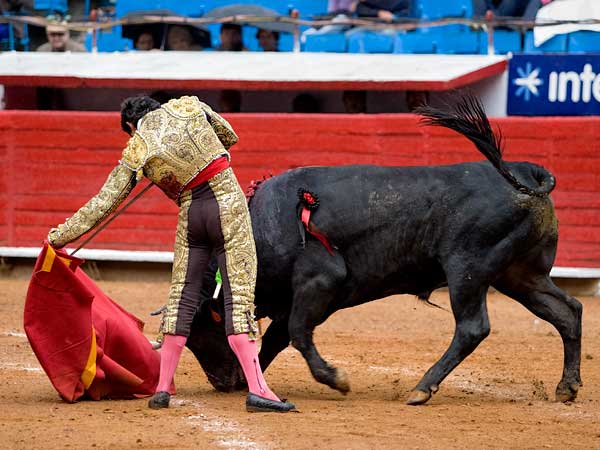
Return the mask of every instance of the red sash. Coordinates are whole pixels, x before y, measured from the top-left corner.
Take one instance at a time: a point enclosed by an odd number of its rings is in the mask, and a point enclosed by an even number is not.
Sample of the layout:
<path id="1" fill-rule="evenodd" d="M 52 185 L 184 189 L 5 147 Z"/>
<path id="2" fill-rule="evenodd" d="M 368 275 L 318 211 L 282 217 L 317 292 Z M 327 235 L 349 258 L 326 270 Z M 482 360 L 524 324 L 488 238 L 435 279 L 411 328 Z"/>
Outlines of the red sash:
<path id="1" fill-rule="evenodd" d="M 229 167 L 229 161 L 226 156 L 222 156 L 212 162 L 203 170 L 195 176 L 195 178 L 186 185 L 184 190 L 192 189 L 207 181 L 216 175 L 224 170 Z"/>

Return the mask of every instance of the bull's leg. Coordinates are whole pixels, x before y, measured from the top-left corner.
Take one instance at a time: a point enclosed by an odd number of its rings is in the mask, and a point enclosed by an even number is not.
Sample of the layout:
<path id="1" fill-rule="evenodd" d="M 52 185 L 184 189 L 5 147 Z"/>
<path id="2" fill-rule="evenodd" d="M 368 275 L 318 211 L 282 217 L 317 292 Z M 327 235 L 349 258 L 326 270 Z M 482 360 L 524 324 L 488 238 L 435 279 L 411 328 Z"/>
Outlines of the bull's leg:
<path id="1" fill-rule="evenodd" d="M 259 358 L 262 371 L 264 372 L 277 355 L 289 345 L 290 339 L 288 329 L 288 322 L 287 318 L 274 321 L 269 325 L 262 339 L 262 343 Z"/>
<path id="2" fill-rule="evenodd" d="M 333 310 L 330 306 L 335 297 L 337 291 L 345 279 L 346 275 L 346 268 L 344 260 L 338 253 L 330 255 L 322 248 L 320 243 L 315 243 L 310 252 L 308 246 L 301 259 L 297 262 L 293 281 L 294 287 L 293 303 L 289 321 L 289 332 L 292 345 L 302 353 L 315 379 L 343 393 L 347 393 L 350 389 L 345 371 L 336 368 L 328 364 L 321 356 L 314 345 L 313 334 L 315 327 L 323 323 Z"/>
<path id="3" fill-rule="evenodd" d="M 290 318 L 289 327 L 292 345 L 301 352 L 306 361 L 313 376 L 318 381 L 345 394 L 350 391 L 349 383 L 345 372 L 330 365 L 321 357 L 314 344 L 313 335 L 314 328 L 323 322 L 326 318 L 326 301 L 332 297 L 331 293 L 318 289 L 301 289 L 298 295 L 303 301 L 295 301 Z"/>
<path id="4" fill-rule="evenodd" d="M 526 277 L 526 268 L 513 275 L 507 274 L 493 285 L 501 292 L 517 300 L 538 317 L 552 324 L 558 331 L 563 341 L 564 353 L 564 364 L 562 378 L 556 389 L 556 401 L 571 401 L 575 399 L 579 388 L 582 384 L 580 376 L 581 343 L 582 325 L 582 306 L 580 302 L 555 286 L 548 275 L 544 275 L 533 277 Z"/>
<path id="5" fill-rule="evenodd" d="M 474 283 L 474 280 L 468 279 L 463 272 L 461 280 L 453 282 L 449 280 L 450 299 L 453 312 L 456 322 L 454 336 L 449 347 L 442 357 L 431 367 L 410 394 L 406 404 L 417 405 L 427 402 L 433 393 L 437 391 L 442 380 L 480 344 L 488 335 L 490 331 L 486 302 L 486 295 L 488 286 Z"/>

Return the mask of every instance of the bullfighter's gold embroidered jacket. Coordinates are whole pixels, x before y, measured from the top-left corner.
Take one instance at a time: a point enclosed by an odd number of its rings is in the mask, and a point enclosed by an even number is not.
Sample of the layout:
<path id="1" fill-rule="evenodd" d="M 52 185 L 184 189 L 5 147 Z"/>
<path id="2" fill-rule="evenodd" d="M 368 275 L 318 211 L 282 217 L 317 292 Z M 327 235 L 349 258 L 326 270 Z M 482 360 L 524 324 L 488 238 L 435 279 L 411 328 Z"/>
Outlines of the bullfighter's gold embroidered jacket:
<path id="1" fill-rule="evenodd" d="M 149 112 L 140 120 L 137 129 L 124 150 L 118 166 L 113 169 L 101 190 L 70 218 L 49 233 L 48 238 L 50 244 L 59 247 L 75 240 L 92 229 L 100 223 L 123 202 L 136 184 L 136 174 L 142 174 L 164 191 L 167 196 L 177 202 L 186 185 L 200 172 L 220 156 L 230 157 L 227 150 L 239 139 L 227 121 L 194 96 L 185 96 L 178 99 L 171 100 L 156 110 Z"/>

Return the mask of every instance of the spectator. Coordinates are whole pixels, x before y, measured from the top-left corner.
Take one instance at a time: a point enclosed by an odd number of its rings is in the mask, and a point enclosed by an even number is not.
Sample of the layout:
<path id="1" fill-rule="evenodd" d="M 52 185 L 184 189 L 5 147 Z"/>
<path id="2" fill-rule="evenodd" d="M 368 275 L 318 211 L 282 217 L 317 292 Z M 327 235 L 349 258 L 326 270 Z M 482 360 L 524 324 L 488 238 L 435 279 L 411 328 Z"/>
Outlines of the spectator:
<path id="1" fill-rule="evenodd" d="M 491 11 L 497 16 L 514 17 L 521 17 L 528 20 L 534 20 L 538 10 L 542 5 L 551 2 L 548 0 L 473 0 L 474 17 L 483 17 L 489 9 Z"/>
<path id="2" fill-rule="evenodd" d="M 366 91 L 362 90 L 354 91 L 347 90 L 343 92 L 342 99 L 344 104 L 345 112 L 348 113 L 367 113 L 366 100 Z"/>
<path id="3" fill-rule="evenodd" d="M 5 13 L 16 14 L 24 11 L 22 9 L 33 10 L 33 0 L 28 1 L 18 0 L 0 0 L 0 12 Z"/>
<path id="4" fill-rule="evenodd" d="M 66 20 L 59 16 L 58 20 L 49 21 L 45 29 L 48 42 L 39 46 L 37 52 L 84 52 L 85 49 L 83 45 L 71 39 Z M 64 90 L 58 88 L 46 87 L 41 87 L 37 89 L 37 108 L 41 110 L 62 110 L 66 109 Z"/>
<path id="5" fill-rule="evenodd" d="M 293 99 L 292 108 L 292 112 L 299 113 L 315 113 L 319 112 L 319 104 L 317 99 L 312 95 L 307 93 L 303 93 L 298 95 Z"/>
<path id="6" fill-rule="evenodd" d="M 259 46 L 263 51 L 268 52 L 276 52 L 280 50 L 278 49 L 279 43 L 279 32 L 259 28 L 256 33 L 256 37 L 258 40 Z"/>
<path id="7" fill-rule="evenodd" d="M 166 43 L 166 50 L 179 51 L 189 51 L 202 50 L 202 47 L 194 41 L 194 37 L 191 30 L 188 26 L 173 25 L 168 28 Z"/>
<path id="8" fill-rule="evenodd" d="M 241 95 L 240 91 L 236 90 L 223 90 L 220 95 L 219 100 L 219 112 L 241 112 Z"/>
<path id="9" fill-rule="evenodd" d="M 354 14 L 358 0 L 329 0 L 327 15 L 322 18 L 330 19 L 334 22 L 342 22 L 347 20 Z M 320 28 L 311 28 L 302 33 L 302 41 L 305 42 L 305 36 L 315 34 L 341 33 L 350 29 L 351 25 L 341 24 L 332 24 L 330 25 L 326 25 Z"/>
<path id="10" fill-rule="evenodd" d="M 375 17 L 387 22 L 391 22 L 396 20 L 401 17 L 409 17 L 411 13 L 412 0 L 360 0 L 356 8 L 356 14 L 360 17 Z"/>
<path id="11" fill-rule="evenodd" d="M 332 1 L 328 4 L 330 8 L 338 8 L 342 3 L 346 4 L 342 8 L 348 8 L 347 11 L 337 15 L 331 20 L 334 22 L 342 22 L 347 20 L 349 16 L 354 13 L 359 17 L 376 18 L 388 22 L 394 21 L 401 17 L 411 17 L 412 0 L 359 0 L 352 2 L 336 2 Z M 367 27 L 352 27 L 346 24 L 334 24 L 327 25 L 318 30 L 311 28 L 303 33 L 302 40 L 306 41 L 305 35 L 315 34 L 338 33 L 345 33 L 347 38 L 353 34 L 367 30 Z M 382 30 L 386 33 L 395 33 L 395 30 Z"/>
<path id="12" fill-rule="evenodd" d="M 134 45 L 135 49 L 141 51 L 147 51 L 152 50 L 156 48 L 156 43 L 154 37 L 152 33 L 147 31 L 142 32 L 136 37 Z"/>
<path id="13" fill-rule="evenodd" d="M 355 13 L 357 4 L 357 0 L 329 0 L 327 9 L 328 15 L 336 16 L 341 14 L 349 16 Z"/>
<path id="14" fill-rule="evenodd" d="M 242 29 L 241 25 L 232 23 L 222 23 L 220 31 L 220 44 L 217 50 L 222 51 L 247 51 L 243 44 L 242 37 Z"/>
<path id="15" fill-rule="evenodd" d="M 43 44 L 37 48 L 37 52 L 64 52 L 68 51 L 73 52 L 84 52 L 85 50 L 83 45 L 70 39 L 70 34 L 65 21 L 55 22 L 46 26 L 46 34 L 48 41 L 47 43 Z"/>

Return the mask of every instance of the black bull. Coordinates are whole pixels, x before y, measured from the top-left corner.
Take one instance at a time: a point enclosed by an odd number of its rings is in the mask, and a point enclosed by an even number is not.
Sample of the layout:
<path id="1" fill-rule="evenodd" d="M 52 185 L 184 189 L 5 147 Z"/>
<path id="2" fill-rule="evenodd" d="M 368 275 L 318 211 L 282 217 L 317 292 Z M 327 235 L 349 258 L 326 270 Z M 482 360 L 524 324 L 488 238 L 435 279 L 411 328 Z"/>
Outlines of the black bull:
<path id="1" fill-rule="evenodd" d="M 255 302 L 257 318 L 268 317 L 273 319 L 263 338 L 260 363 L 264 371 L 277 355 L 291 343 L 303 356 L 316 380 L 344 393 L 350 389 L 345 372 L 328 364 L 317 351 L 313 341 L 313 330 L 336 311 L 395 294 L 414 294 L 425 300 L 435 288 L 447 286 L 455 322 L 454 336 L 447 351 L 424 375 L 409 396 L 408 404 L 422 404 L 428 400 L 448 374 L 475 349 L 490 332 L 485 294 L 490 286 L 518 301 L 538 317 L 551 323 L 559 332 L 564 344 L 564 370 L 556 391 L 557 400 L 574 400 L 580 386 L 581 304 L 554 285 L 549 276 L 557 246 L 557 222 L 549 195 L 555 185 L 553 176 L 540 166 L 525 162 L 507 163 L 501 159 L 501 138 L 493 132 L 480 104 L 469 97 L 450 113 L 422 108 L 426 123 L 451 128 L 466 136 L 489 161 L 430 167 L 396 167 L 352 166 L 299 168 L 267 180 L 260 185 L 249 204 L 259 260 Z M 203 302 L 195 319 L 187 346 L 193 351 L 213 385 L 220 390 L 232 390 L 243 387 L 243 376 L 226 341 L 222 322 L 217 321 L 223 302 L 209 300 L 215 285 L 212 271 L 205 277 Z M 336 247 L 332 256 L 318 240 L 307 234 L 305 247 L 301 245 L 297 212 L 299 188 L 305 188 L 319 195 L 320 205 L 310 220 Z"/>

